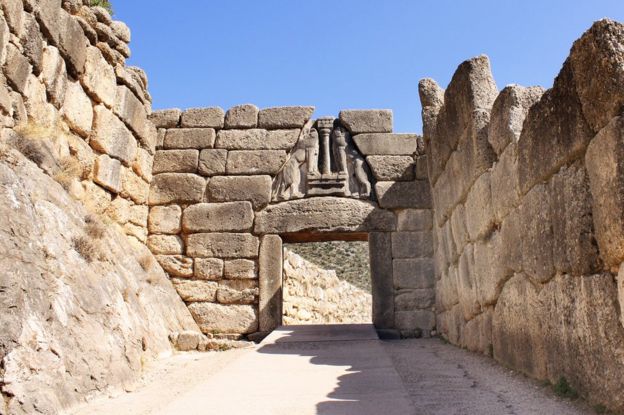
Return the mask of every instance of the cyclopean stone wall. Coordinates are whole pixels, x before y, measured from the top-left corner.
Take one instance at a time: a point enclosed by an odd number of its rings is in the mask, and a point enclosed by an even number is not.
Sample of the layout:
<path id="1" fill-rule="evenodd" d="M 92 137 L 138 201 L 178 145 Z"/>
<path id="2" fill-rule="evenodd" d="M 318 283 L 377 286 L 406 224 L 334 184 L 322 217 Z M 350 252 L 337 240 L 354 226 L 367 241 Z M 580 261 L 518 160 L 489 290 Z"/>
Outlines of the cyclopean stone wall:
<path id="1" fill-rule="evenodd" d="M 0 140 L 13 144 L 59 182 L 75 197 L 97 213 L 104 213 L 124 228 L 125 233 L 145 243 L 147 235 L 147 200 L 157 131 L 147 117 L 152 110 L 145 72 L 138 68 L 125 66 L 125 59 L 130 56 L 130 31 L 124 23 L 112 20 L 105 8 L 84 6 L 81 0 L 61 1 L 6 0 L 1 2 L 0 28 L 0 126 L 5 127 Z"/>
<path id="2" fill-rule="evenodd" d="M 624 258 L 624 140 L 624 25 L 602 19 L 576 41 L 551 90 L 510 85 L 499 92 L 492 77 L 488 59 L 484 55 L 461 63 L 446 90 L 441 89 L 431 80 L 422 80 L 419 87 L 423 106 L 424 136 L 429 155 L 429 178 L 433 195 L 435 252 L 437 328 L 451 343 L 489 354 L 502 363 L 537 378 L 557 382 L 562 376 L 589 401 L 618 410 L 624 409 L 624 332 L 621 315 L 624 272 L 619 270 Z"/>
<path id="3" fill-rule="evenodd" d="M 370 241 L 374 323 L 379 328 L 400 330 L 405 335 L 413 335 L 422 330 L 429 332 L 435 327 L 430 198 L 426 172 L 426 157 L 417 135 L 392 133 L 392 113 L 384 110 L 354 110 L 341 112 L 340 118 L 326 117 L 312 120 L 313 107 L 284 107 L 259 110 L 254 105 L 240 105 L 225 113 L 219 108 L 156 111 L 151 118 L 158 128 L 158 143 L 149 198 L 148 245 L 170 276 L 179 293 L 204 332 L 233 337 L 268 331 L 281 323 L 282 239 L 293 242 L 337 239 Z"/>

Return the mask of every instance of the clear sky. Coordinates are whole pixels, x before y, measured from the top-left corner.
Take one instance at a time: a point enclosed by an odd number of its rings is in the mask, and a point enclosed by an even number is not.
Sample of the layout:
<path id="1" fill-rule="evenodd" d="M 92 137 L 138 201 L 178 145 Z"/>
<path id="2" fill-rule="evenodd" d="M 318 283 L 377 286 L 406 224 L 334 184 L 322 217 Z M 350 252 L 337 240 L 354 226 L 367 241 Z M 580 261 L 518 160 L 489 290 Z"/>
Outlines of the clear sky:
<path id="1" fill-rule="evenodd" d="M 418 80 L 425 77 L 432 77 L 445 88 L 456 68 L 464 59 L 486 53 L 491 59 L 494 76 L 500 89 L 510 83 L 550 87 L 573 43 L 594 21 L 606 16 L 624 22 L 624 0 L 429 0 L 161 0 L 112 0 L 117 19 L 125 21 L 132 28 L 131 63 L 147 70 L 155 109 L 175 107 L 220 106 L 225 109 L 237 104 L 253 103 L 261 107 L 289 105 L 315 105 L 315 116 L 337 115 L 341 108 L 388 108 L 394 110 L 394 124 L 396 132 L 421 132 Z"/>

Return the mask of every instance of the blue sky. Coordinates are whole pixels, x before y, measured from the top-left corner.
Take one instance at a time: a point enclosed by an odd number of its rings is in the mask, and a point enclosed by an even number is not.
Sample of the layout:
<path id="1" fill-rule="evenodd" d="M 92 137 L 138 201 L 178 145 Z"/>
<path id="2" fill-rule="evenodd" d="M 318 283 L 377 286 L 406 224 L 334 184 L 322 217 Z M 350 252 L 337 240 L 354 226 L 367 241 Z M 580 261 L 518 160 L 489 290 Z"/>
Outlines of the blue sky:
<path id="1" fill-rule="evenodd" d="M 420 132 L 422 128 L 417 84 L 420 78 L 431 77 L 445 88 L 457 66 L 464 60 L 483 53 L 490 57 L 495 78 L 500 89 L 510 83 L 550 87 L 573 43 L 596 20 L 606 16 L 624 22 L 624 0 L 473 0 L 469 1 L 349 0 L 112 0 L 117 19 L 125 21 L 132 28 L 131 63 L 147 70 L 155 109 L 175 107 L 220 106 L 225 109 L 240 103 L 253 103 L 261 107 L 288 105 L 316 105 L 316 116 L 337 115 L 341 108 L 391 108 L 394 112 L 394 124 L 396 132 Z"/>

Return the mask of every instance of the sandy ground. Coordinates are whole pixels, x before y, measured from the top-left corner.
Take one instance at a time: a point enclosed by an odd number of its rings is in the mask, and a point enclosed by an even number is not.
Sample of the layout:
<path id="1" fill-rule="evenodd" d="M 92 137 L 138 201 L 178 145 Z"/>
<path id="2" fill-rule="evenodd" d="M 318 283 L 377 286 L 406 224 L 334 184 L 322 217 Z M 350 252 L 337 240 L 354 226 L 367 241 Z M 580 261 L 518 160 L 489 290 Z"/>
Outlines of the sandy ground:
<path id="1" fill-rule="evenodd" d="M 496 364 L 492 359 L 447 345 L 436 339 L 379 341 L 370 325 L 327 325 L 323 326 L 290 326 L 276 331 L 256 348 L 215 353 L 177 355 L 161 362 L 150 370 L 143 383 L 135 392 L 94 402 L 70 413 L 84 415 L 185 414 L 306 415 L 310 414 L 343 415 L 353 414 L 362 415 L 474 415 L 577 415 L 594 413 L 580 402 L 573 403 L 556 397 L 550 389 Z"/>

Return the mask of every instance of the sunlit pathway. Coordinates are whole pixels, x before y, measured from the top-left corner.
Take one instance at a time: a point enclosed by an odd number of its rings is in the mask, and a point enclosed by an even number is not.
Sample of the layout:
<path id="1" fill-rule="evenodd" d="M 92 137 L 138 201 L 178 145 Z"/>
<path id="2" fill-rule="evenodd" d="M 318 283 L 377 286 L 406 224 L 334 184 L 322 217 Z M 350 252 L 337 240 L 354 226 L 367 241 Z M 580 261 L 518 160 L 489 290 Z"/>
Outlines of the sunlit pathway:
<path id="1" fill-rule="evenodd" d="M 191 359 L 163 371 L 138 391 L 81 409 L 78 414 L 197 414 L 304 415 L 311 414 L 346 415 L 466 414 L 492 415 L 515 414 L 532 415 L 587 414 L 591 412 L 555 397 L 548 389 L 498 366 L 490 359 L 447 345 L 436 339 L 389 341 L 379 341 L 371 325 L 327 325 L 323 326 L 290 326 L 275 331 L 256 348 L 215 354 L 196 355 Z"/>

